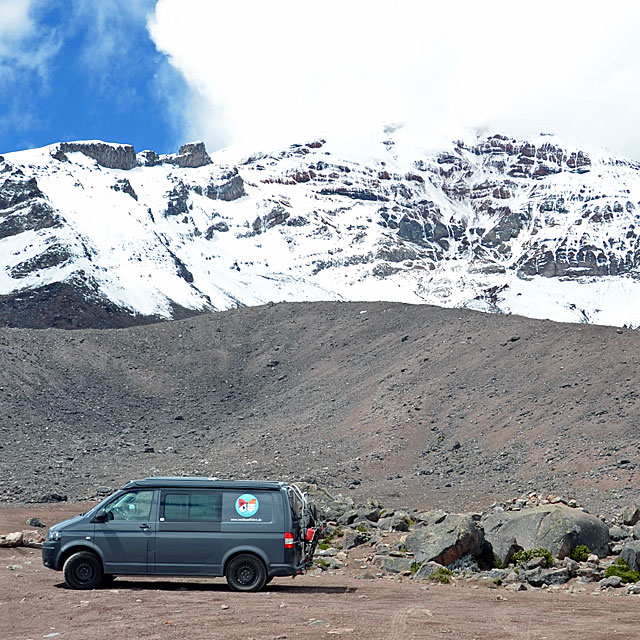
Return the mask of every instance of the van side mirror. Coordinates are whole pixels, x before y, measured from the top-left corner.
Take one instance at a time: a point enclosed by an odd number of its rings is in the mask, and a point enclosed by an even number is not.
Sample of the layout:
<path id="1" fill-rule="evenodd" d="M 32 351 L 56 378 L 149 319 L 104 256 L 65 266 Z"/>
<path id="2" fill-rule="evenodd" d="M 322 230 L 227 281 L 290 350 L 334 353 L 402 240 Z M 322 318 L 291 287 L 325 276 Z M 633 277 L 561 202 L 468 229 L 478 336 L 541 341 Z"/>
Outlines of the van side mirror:
<path id="1" fill-rule="evenodd" d="M 113 512 L 109 511 L 100 511 L 93 519 L 94 524 L 95 523 L 103 523 L 107 521 L 112 520 L 114 519 Z"/>

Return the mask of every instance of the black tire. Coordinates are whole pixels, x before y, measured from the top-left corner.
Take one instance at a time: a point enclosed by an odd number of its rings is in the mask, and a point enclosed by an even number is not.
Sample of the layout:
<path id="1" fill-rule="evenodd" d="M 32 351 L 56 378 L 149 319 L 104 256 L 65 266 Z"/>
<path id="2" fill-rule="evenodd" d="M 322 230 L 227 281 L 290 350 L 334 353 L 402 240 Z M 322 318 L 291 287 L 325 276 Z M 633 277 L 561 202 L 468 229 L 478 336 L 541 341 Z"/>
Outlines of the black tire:
<path id="1" fill-rule="evenodd" d="M 251 554 L 241 554 L 231 559 L 226 568 L 225 575 L 228 584 L 231 589 L 235 591 L 252 592 L 258 591 L 263 588 L 267 580 L 267 574 L 265 566 L 261 559 Z"/>
<path id="2" fill-rule="evenodd" d="M 265 585 L 269 584 L 273 580 L 274 576 L 269 576 L 271 577 L 267 577 L 267 579 L 265 581 Z"/>
<path id="3" fill-rule="evenodd" d="M 103 577 L 103 569 L 101 561 L 96 554 L 86 551 L 75 553 L 68 558 L 64 564 L 63 573 L 66 584 L 73 589 L 80 589 L 85 590 L 97 588 L 102 583 Z"/>

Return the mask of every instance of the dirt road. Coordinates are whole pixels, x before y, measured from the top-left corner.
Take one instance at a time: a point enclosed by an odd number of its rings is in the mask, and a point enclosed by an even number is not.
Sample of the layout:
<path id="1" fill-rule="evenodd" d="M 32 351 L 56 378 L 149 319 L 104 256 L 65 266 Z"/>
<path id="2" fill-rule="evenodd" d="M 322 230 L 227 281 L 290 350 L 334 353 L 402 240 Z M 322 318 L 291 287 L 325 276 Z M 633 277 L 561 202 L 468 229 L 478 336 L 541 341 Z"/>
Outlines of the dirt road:
<path id="1" fill-rule="evenodd" d="M 0 549 L 0 639 L 5 640 L 35 640 L 41 638 L 68 640 L 139 638 L 188 640 L 313 639 L 343 636 L 348 639 L 453 638 L 465 640 L 560 640 L 577 635 L 592 640 L 618 639 L 637 640 L 640 615 L 640 597 L 612 594 L 593 595 L 597 587 L 590 585 L 581 593 L 538 591 L 514 592 L 466 582 L 453 585 L 425 585 L 406 578 L 359 579 L 353 575 L 324 575 L 274 580 L 265 591 L 255 594 L 230 593 L 223 579 L 174 580 L 118 578 L 111 587 L 93 591 L 75 591 L 65 588 L 61 574 L 43 568 L 38 549 Z M 48 525 L 81 511 L 84 505 L 34 506 L 1 507 L 0 512 L 0 532 L 25 529 L 26 518 L 37 515 Z"/>

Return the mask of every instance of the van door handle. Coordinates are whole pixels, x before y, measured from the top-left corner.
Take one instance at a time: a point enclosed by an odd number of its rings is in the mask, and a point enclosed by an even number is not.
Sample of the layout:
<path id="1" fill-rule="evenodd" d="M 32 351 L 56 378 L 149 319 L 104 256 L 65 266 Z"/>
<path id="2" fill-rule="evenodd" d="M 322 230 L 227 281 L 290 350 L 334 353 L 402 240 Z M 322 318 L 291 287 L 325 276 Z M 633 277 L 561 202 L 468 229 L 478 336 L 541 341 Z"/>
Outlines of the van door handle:
<path id="1" fill-rule="evenodd" d="M 150 526 L 147 524 L 142 524 L 140 525 L 139 525 L 141 529 L 146 530 L 150 529 Z"/>

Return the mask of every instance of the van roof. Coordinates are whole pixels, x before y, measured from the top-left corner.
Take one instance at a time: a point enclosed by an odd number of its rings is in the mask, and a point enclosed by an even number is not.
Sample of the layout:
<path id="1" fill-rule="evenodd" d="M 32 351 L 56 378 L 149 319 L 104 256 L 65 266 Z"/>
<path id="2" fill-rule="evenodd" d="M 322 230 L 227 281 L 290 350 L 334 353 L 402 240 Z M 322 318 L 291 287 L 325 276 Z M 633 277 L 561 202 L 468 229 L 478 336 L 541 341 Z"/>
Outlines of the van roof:
<path id="1" fill-rule="evenodd" d="M 138 487 L 166 488 L 218 488 L 264 490 L 279 490 L 287 484 L 280 482 L 255 481 L 243 480 L 223 480 L 213 477 L 201 477 L 157 476 L 134 480 L 126 484 L 124 488 L 126 489 Z"/>

